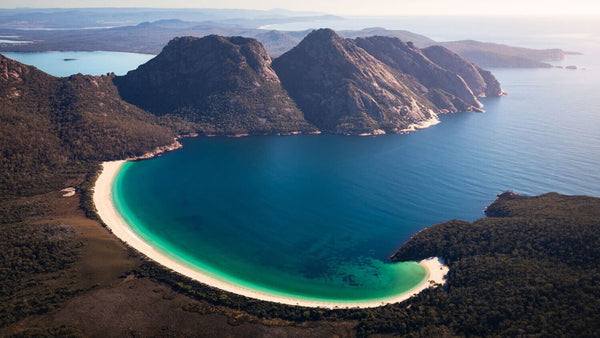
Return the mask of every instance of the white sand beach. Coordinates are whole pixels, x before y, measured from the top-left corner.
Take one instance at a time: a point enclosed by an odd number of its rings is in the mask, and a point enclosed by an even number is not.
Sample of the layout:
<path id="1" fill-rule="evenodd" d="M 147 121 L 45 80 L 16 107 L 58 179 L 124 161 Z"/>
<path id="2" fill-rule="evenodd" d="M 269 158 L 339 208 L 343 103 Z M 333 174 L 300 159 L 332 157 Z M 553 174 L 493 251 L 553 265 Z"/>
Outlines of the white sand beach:
<path id="1" fill-rule="evenodd" d="M 114 208 L 111 191 L 112 183 L 117 173 L 125 161 L 103 162 L 103 170 L 95 184 L 93 198 L 98 214 L 103 221 L 118 238 L 149 258 L 174 271 L 203 283 L 219 289 L 257 299 L 292 305 L 297 305 L 309 307 L 334 308 L 340 308 L 375 307 L 403 301 L 429 287 L 445 283 L 445 277 L 449 269 L 440 258 L 434 257 L 419 262 L 427 271 L 427 277 L 425 281 L 411 291 L 384 300 L 360 302 L 323 302 L 292 298 L 269 294 L 231 284 L 190 268 L 172 259 L 161 253 L 137 236 Z"/>

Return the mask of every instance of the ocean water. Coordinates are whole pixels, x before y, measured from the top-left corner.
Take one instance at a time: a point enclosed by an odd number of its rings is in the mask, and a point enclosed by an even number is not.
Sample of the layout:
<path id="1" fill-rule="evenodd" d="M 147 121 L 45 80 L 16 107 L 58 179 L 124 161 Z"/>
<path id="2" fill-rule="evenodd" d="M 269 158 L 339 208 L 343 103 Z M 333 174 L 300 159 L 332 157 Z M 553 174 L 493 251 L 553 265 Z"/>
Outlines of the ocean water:
<path id="1" fill-rule="evenodd" d="M 493 201 L 498 193 L 509 190 L 528 195 L 554 192 L 600 196 L 600 104 L 596 96 L 600 89 L 600 66 L 596 53 L 571 57 L 560 63 L 578 65 L 579 70 L 556 69 L 493 69 L 509 96 L 482 99 L 487 113 L 461 113 L 441 116 L 441 124 L 414 133 L 371 137 L 353 137 L 325 135 L 279 137 L 207 138 L 185 139 L 184 148 L 155 159 L 126 164 L 114 184 L 117 207 L 138 234 L 164 252 L 212 274 L 235 283 L 269 292 L 309 299 L 350 301 L 376 299 L 407 290 L 422 280 L 424 271 L 413 263 L 388 264 L 387 257 L 419 230 L 443 221 L 457 218 L 471 221 L 484 216 L 483 209 Z"/>
<path id="2" fill-rule="evenodd" d="M 53 51 L 51 52 L 29 53 L 7 52 L 2 54 L 7 57 L 28 65 L 32 65 L 45 72 L 53 76 L 64 77 L 79 73 L 90 75 L 103 75 L 109 72 L 113 72 L 117 75 L 125 75 L 127 71 L 132 70 L 154 57 L 154 55 L 134 53 L 98 51 L 94 52 L 61 52 Z"/>

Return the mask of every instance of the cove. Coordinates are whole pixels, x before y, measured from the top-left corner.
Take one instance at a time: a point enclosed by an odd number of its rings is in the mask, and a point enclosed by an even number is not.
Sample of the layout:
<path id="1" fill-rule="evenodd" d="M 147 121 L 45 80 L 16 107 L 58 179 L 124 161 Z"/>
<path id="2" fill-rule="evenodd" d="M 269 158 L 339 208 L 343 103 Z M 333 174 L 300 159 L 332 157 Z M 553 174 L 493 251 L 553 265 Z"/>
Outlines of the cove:
<path id="1" fill-rule="evenodd" d="M 494 200 L 496 194 L 508 190 L 531 195 L 554 191 L 561 193 L 600 196 L 600 180 L 597 169 L 600 165 L 600 125 L 595 94 L 600 88 L 598 70 L 591 55 L 578 61 L 589 64 L 586 71 L 571 72 L 561 69 L 493 70 L 509 95 L 501 98 L 482 99 L 487 113 L 463 113 L 441 116 L 441 124 L 407 135 L 388 135 L 373 137 L 351 137 L 328 135 L 307 136 L 185 139 L 184 148 L 155 159 L 124 164 L 113 184 L 113 198 L 117 209 L 136 233 L 153 246 L 185 264 L 203 269 L 214 276 L 267 292 L 307 299 L 342 300 L 349 301 L 381 298 L 418 284 L 424 277 L 418 265 L 389 263 L 386 258 L 420 229 L 454 218 L 472 220 L 483 216 L 482 210 Z"/>
<path id="2" fill-rule="evenodd" d="M 220 143 L 231 139 L 209 139 L 216 141 L 207 153 L 197 153 L 191 149 L 204 149 L 204 142 L 186 142 L 186 151 L 176 152 L 155 160 L 125 163 L 113 184 L 113 200 L 121 215 L 138 235 L 168 256 L 220 279 L 244 287 L 282 296 L 319 301 L 351 302 L 383 299 L 409 291 L 425 279 L 426 271 L 415 262 L 390 264 L 361 251 L 370 240 L 361 238 L 367 232 L 379 232 L 361 228 L 369 216 L 373 218 L 373 226 L 378 227 L 382 220 L 374 213 L 370 216 L 366 208 L 355 209 L 350 199 L 361 199 L 351 193 L 361 194 L 362 188 L 349 189 L 347 201 L 336 198 L 343 186 L 332 178 L 339 173 L 338 163 L 325 170 L 313 164 L 304 167 L 285 147 L 274 149 L 270 157 L 258 159 L 262 146 L 251 142 L 248 146 L 254 146 L 258 153 L 243 152 L 249 157 L 237 157 L 228 160 Z M 303 137 L 246 138 L 258 142 L 302 141 Z M 257 161 L 254 166 L 240 166 L 251 157 L 274 170 L 266 173 Z M 173 166 L 195 169 L 171 175 L 167 174 Z M 202 163 L 223 165 L 233 170 L 218 170 L 213 166 Z M 161 199 L 131 197 L 156 195 L 161 194 Z M 224 160 L 215 162 L 208 157 L 216 155 Z M 269 185 L 261 183 L 262 178 L 271 181 Z M 144 184 L 150 178 L 156 184 Z M 323 138 L 315 136 L 314 141 L 319 142 Z"/>

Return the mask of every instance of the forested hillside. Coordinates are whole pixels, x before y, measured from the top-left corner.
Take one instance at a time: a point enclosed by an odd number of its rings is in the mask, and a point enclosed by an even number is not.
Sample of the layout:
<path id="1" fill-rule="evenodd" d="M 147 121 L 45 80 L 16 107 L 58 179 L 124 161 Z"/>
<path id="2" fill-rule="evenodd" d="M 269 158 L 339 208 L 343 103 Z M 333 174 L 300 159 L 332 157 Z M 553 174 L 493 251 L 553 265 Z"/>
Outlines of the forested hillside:
<path id="1" fill-rule="evenodd" d="M 111 76 L 85 76 L 80 74 L 65 78 L 56 78 L 40 71 L 34 67 L 24 65 L 0 55 L 0 159 L 0 189 L 4 197 L 29 195 L 63 188 L 68 180 L 78 173 L 85 172 L 99 161 L 119 159 L 142 154 L 157 147 L 172 143 L 175 135 L 170 129 L 158 125 L 156 117 L 120 99 Z"/>

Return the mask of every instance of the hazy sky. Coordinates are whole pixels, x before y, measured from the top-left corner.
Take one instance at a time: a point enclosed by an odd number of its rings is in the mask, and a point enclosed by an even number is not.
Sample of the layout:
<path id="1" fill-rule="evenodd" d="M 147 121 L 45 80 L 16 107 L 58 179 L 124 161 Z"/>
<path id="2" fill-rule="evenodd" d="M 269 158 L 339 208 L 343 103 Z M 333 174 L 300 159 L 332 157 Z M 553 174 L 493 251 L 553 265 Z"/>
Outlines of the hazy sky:
<path id="1" fill-rule="evenodd" d="M 236 8 L 261 9 L 282 8 L 296 10 L 320 11 L 335 14 L 362 15 L 411 15 L 415 14 L 448 15 L 468 15 L 487 14 L 510 15 L 554 15 L 558 14 L 581 15 L 600 15 L 600 0 L 579 0 L 559 1 L 537 0 L 293 0 L 218 0 L 120 0 L 116 1 L 98 0 L 0 0 L 0 8 L 33 7 L 41 8 L 64 7 L 151 7 L 174 8 Z"/>

